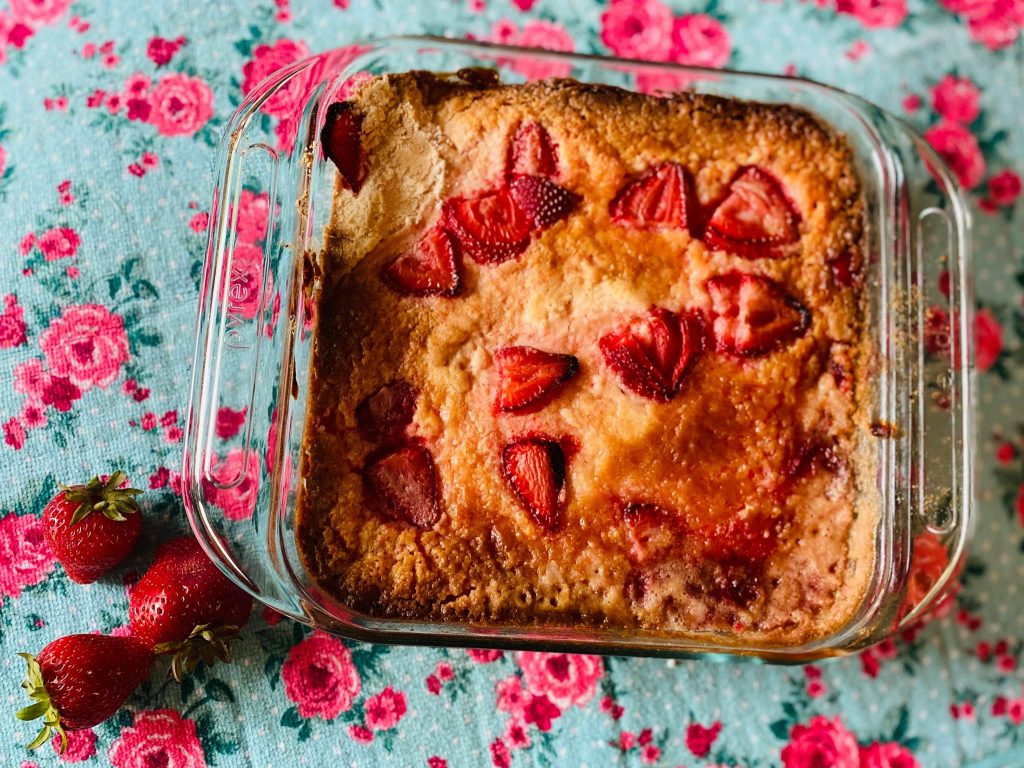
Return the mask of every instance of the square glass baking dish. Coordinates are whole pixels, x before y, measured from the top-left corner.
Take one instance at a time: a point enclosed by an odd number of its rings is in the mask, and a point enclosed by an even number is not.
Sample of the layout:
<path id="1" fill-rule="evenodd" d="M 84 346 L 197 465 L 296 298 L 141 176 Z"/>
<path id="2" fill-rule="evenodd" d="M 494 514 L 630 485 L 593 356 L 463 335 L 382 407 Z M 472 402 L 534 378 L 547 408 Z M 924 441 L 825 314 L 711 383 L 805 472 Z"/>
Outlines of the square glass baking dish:
<path id="1" fill-rule="evenodd" d="M 897 118 L 856 96 L 804 79 L 627 61 L 425 37 L 397 37 L 365 42 L 355 59 L 336 50 L 284 68 L 250 92 L 229 122 L 219 149 L 207 253 L 201 279 L 195 358 L 182 472 L 183 497 L 193 530 L 218 567 L 259 601 L 284 614 L 332 633 L 375 642 L 672 656 L 723 654 L 793 662 L 852 652 L 920 619 L 953 591 L 974 523 L 972 428 L 973 325 L 968 212 L 954 176 L 929 146 Z M 317 260 L 331 212 L 336 169 L 322 154 L 319 136 L 328 106 L 343 98 L 351 78 L 419 70 L 451 72 L 473 67 L 496 68 L 503 83 L 524 82 L 525 75 L 563 76 L 635 90 L 652 86 L 803 107 L 846 136 L 861 179 L 866 212 L 865 277 L 869 294 L 867 327 L 877 360 L 870 405 L 877 473 L 878 522 L 874 534 L 874 567 L 862 605 L 840 630 L 797 646 L 762 644 L 721 633 L 685 634 L 572 626 L 497 626 L 374 618 L 350 609 L 319 589 L 299 559 L 293 531 L 305 427 Z M 243 412 L 240 428 L 229 416 Z M 274 131 L 267 112 L 280 119 Z"/>

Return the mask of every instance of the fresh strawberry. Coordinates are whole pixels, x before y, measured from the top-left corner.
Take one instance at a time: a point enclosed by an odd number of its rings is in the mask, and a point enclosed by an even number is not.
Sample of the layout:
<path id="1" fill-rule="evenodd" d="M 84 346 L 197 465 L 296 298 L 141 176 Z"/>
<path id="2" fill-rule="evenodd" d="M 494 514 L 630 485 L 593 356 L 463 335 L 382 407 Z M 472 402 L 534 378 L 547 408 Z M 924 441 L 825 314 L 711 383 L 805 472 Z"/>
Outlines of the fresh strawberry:
<path id="1" fill-rule="evenodd" d="M 532 225 L 531 219 L 516 202 L 509 187 L 502 188 L 473 197 L 448 200 L 443 207 L 442 218 L 445 228 L 454 236 L 463 252 L 481 264 L 499 264 L 523 253 L 529 243 Z"/>
<path id="2" fill-rule="evenodd" d="M 656 504 L 644 502 L 630 502 L 623 507 L 622 513 L 630 543 L 630 559 L 638 565 L 647 565 L 664 559 L 674 549 L 682 549 L 681 542 L 683 534 L 678 521 L 673 514 Z"/>
<path id="3" fill-rule="evenodd" d="M 734 253 L 748 258 L 773 257 L 780 255 L 778 247 L 795 242 L 799 239 L 798 216 L 776 179 L 766 171 L 754 166 L 743 168 L 733 181 L 725 197 L 712 214 L 705 229 L 704 241 L 711 248 Z"/>
<path id="4" fill-rule="evenodd" d="M 495 409 L 505 412 L 520 412 L 533 409 L 549 401 L 561 385 L 571 379 L 579 371 L 579 362 L 575 356 L 548 352 L 526 346 L 510 346 L 498 350 L 494 356 L 497 385 Z"/>
<path id="5" fill-rule="evenodd" d="M 345 101 L 332 104 L 327 111 L 324 125 L 320 137 L 324 154 L 337 166 L 343 187 L 357 194 L 365 178 L 367 169 L 361 143 L 361 133 L 363 116 L 355 111 L 353 103 Z"/>
<path id="6" fill-rule="evenodd" d="M 546 129 L 539 123 L 527 120 L 519 125 L 509 145 L 507 168 L 507 176 L 511 177 L 520 175 L 554 177 L 558 174 L 557 148 Z"/>
<path id="7" fill-rule="evenodd" d="M 653 307 L 647 314 L 635 317 L 618 329 L 600 338 L 599 345 L 606 363 L 618 376 L 625 386 L 640 396 L 660 402 L 668 402 L 678 394 L 683 380 L 703 347 L 703 328 L 699 317 L 692 313 L 681 315 L 660 307 Z"/>
<path id="8" fill-rule="evenodd" d="M 35 657 L 25 653 L 19 654 L 27 662 L 27 679 L 21 684 L 35 703 L 17 711 L 17 718 L 26 722 L 43 717 L 43 727 L 27 748 L 35 749 L 57 734 L 61 740 L 61 754 L 67 747 L 67 732 L 91 728 L 112 716 L 143 680 L 148 677 L 152 656 L 150 649 L 143 643 L 133 637 L 111 637 L 95 634 L 77 634 L 60 638 L 50 643 Z"/>
<path id="9" fill-rule="evenodd" d="M 689 176 L 683 167 L 676 162 L 666 161 L 650 168 L 639 177 L 628 182 L 619 192 L 611 203 L 610 210 L 613 221 L 619 224 L 644 229 L 677 228 L 686 229 L 690 218 L 689 208 L 692 195 Z"/>
<path id="10" fill-rule="evenodd" d="M 506 444 L 502 451 L 501 457 L 504 476 L 522 505 L 541 526 L 549 531 L 558 531 L 562 526 L 564 509 L 567 497 L 566 480 L 566 464 L 563 451 L 557 442 L 543 437 L 520 437 Z"/>
<path id="11" fill-rule="evenodd" d="M 441 516 L 439 483 L 432 455 L 426 447 L 416 444 L 409 444 L 371 457 L 364 472 L 365 489 L 370 504 L 387 517 L 406 522 L 418 528 L 427 529 L 434 525 Z"/>
<path id="12" fill-rule="evenodd" d="M 81 584 L 91 583 L 123 561 L 131 552 L 140 534 L 143 517 L 134 498 L 143 491 L 132 488 L 120 488 L 126 478 L 124 472 L 116 471 L 105 480 L 95 476 L 85 485 L 65 486 L 52 498 L 43 511 L 43 520 L 48 540 L 55 557 L 61 562 L 70 579 Z"/>
<path id="13" fill-rule="evenodd" d="M 381 276 L 388 285 L 400 294 L 421 297 L 432 296 L 453 297 L 458 295 L 461 289 L 460 265 L 455 246 L 449 234 L 438 225 L 428 230 L 412 249 L 393 258 L 382 268 Z"/>
<path id="14" fill-rule="evenodd" d="M 392 442 L 401 438 L 407 426 L 411 423 L 416 409 L 417 390 L 405 380 L 399 380 L 383 386 L 360 402 L 355 411 L 358 428 L 363 437 L 370 442 Z"/>
<path id="15" fill-rule="evenodd" d="M 810 325 L 810 312 L 771 278 L 740 272 L 732 272 L 708 278 L 705 286 L 711 298 L 713 329 L 719 351 L 746 356 L 758 356 L 773 351 L 786 342 L 802 335 Z"/>
<path id="16" fill-rule="evenodd" d="M 581 201 L 580 196 L 563 188 L 546 178 L 538 176 L 519 176 L 510 183 L 509 188 L 512 198 L 526 216 L 533 230 L 543 230 L 569 215 Z"/>
<path id="17" fill-rule="evenodd" d="M 200 660 L 211 666 L 218 660 L 226 662 L 230 660 L 230 641 L 236 638 L 250 616 L 252 599 L 231 581 L 215 566 L 192 536 L 186 536 L 166 542 L 157 552 L 149 569 L 132 589 L 129 598 L 129 616 L 134 635 L 158 654 L 174 654 L 171 670 L 175 678 L 180 681 L 185 671 L 193 672 Z"/>

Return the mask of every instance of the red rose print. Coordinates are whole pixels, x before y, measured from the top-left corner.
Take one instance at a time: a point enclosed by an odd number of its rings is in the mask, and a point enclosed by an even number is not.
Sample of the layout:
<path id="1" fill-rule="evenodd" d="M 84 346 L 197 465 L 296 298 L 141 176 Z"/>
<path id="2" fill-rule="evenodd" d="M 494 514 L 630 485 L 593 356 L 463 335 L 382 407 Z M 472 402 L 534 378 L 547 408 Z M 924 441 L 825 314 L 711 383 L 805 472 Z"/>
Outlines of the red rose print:
<path id="1" fill-rule="evenodd" d="M 431 756 L 427 761 L 427 768 L 449 768 L 446 760 L 438 756 Z"/>
<path id="2" fill-rule="evenodd" d="M 672 47 L 673 19 L 671 10 L 659 0 L 613 0 L 601 18 L 601 40 L 615 54 L 622 57 L 661 61 L 666 59 Z"/>
<path id="3" fill-rule="evenodd" d="M 235 410 L 228 407 L 221 407 L 217 413 L 215 428 L 217 436 L 225 440 L 229 439 L 235 436 L 245 421 L 247 409 L 245 406 L 240 410 Z"/>
<path id="4" fill-rule="evenodd" d="M 426 687 L 429 692 L 434 695 L 439 695 L 442 688 L 442 683 L 436 675 L 432 673 L 426 677 L 425 682 Z"/>
<path id="5" fill-rule="evenodd" d="M 946 75 L 932 90 L 932 102 L 933 106 L 940 116 L 952 122 L 966 125 L 974 121 L 980 113 L 980 92 L 976 85 L 967 77 L 958 77 L 951 75 Z"/>
<path id="6" fill-rule="evenodd" d="M 924 137 L 940 156 L 945 160 L 965 188 L 972 189 L 982 181 L 986 168 L 985 161 L 975 137 L 964 126 L 948 121 L 943 121 L 924 133 Z"/>
<path id="7" fill-rule="evenodd" d="M 247 95 L 271 74 L 286 66 L 309 56 L 310 51 L 304 42 L 282 39 L 272 45 L 258 45 L 253 50 L 253 58 L 243 66 L 242 92 Z M 294 116 L 300 108 L 309 84 L 309 77 L 298 76 L 291 79 L 285 87 L 276 91 L 262 106 L 262 111 L 274 117 L 283 118 Z"/>
<path id="8" fill-rule="evenodd" d="M 265 289 L 262 284 L 263 276 L 263 253 L 260 248 L 247 242 L 238 241 L 235 246 L 232 257 L 230 280 L 225 289 L 229 298 L 230 309 L 233 314 L 249 320 L 255 317 L 265 296 L 269 296 L 273 286 L 269 282 Z"/>
<path id="9" fill-rule="evenodd" d="M 661 751 L 655 744 L 645 744 L 641 750 L 641 758 L 644 763 L 651 765 L 657 763 L 661 756 Z"/>
<path id="10" fill-rule="evenodd" d="M 208 85 L 199 78 L 180 74 L 173 74 L 162 77 L 154 89 L 150 99 L 151 109 L 148 120 L 160 134 L 168 136 L 192 136 L 202 128 L 213 115 L 213 95 Z"/>
<path id="11" fill-rule="evenodd" d="M 549 731 L 553 720 L 558 718 L 561 714 L 561 709 L 545 695 L 532 695 L 523 712 L 524 721 L 528 724 L 535 724 L 541 732 Z"/>
<path id="12" fill-rule="evenodd" d="M 996 363 L 1003 348 L 1003 330 L 999 322 L 988 308 L 982 308 L 975 313 L 976 365 L 978 370 L 983 372 L 989 370 Z"/>
<path id="13" fill-rule="evenodd" d="M 238 239 L 243 242 L 255 245 L 262 243 L 266 236 L 269 216 L 269 197 L 267 192 L 256 193 L 244 188 L 239 197 L 236 231 Z"/>
<path id="14" fill-rule="evenodd" d="M 467 649 L 466 652 L 470 659 L 481 664 L 491 663 L 503 657 L 503 651 L 487 649 Z"/>
<path id="15" fill-rule="evenodd" d="M 25 343 L 26 339 L 27 326 L 23 319 L 23 308 L 18 304 L 16 296 L 12 294 L 4 296 L 4 312 L 0 316 L 0 349 L 17 347 Z"/>
<path id="16" fill-rule="evenodd" d="M 388 686 L 378 694 L 367 699 L 364 704 L 366 724 L 371 730 L 387 730 L 395 727 L 407 711 L 405 694 Z"/>
<path id="17" fill-rule="evenodd" d="M 71 410 L 73 403 L 80 399 L 82 393 L 80 389 L 67 378 L 58 376 L 49 376 L 41 394 L 41 400 L 43 404 L 54 407 L 58 412 L 67 412 Z"/>
<path id="18" fill-rule="evenodd" d="M 853 734 L 847 730 L 838 716 L 832 719 L 815 715 L 807 725 L 795 725 L 790 732 L 790 743 L 782 749 L 781 756 L 784 768 L 815 768 L 826 766 L 830 768 L 859 768 L 859 746 Z"/>
<path id="19" fill-rule="evenodd" d="M 18 516 L 12 512 L 0 518 L 0 601 L 4 597 L 19 597 L 23 588 L 37 584 L 47 577 L 53 571 L 55 562 L 52 553 L 44 535 L 44 527 L 40 518 L 34 515 Z"/>
<path id="20" fill-rule="evenodd" d="M 56 733 L 51 742 L 51 746 L 62 762 L 76 763 L 88 760 L 96 754 L 96 747 L 97 735 L 90 729 L 67 732 L 67 747 L 62 753 L 62 738 Z"/>
<path id="21" fill-rule="evenodd" d="M 14 19 L 31 27 L 54 24 L 65 14 L 73 0 L 10 0 L 9 6 L 11 15 Z"/>
<path id="22" fill-rule="evenodd" d="M 80 239 L 76 231 L 70 228 L 53 228 L 40 235 L 36 243 L 37 246 L 43 254 L 46 261 L 52 261 L 64 258 L 74 257 L 80 244 Z"/>
<path id="23" fill-rule="evenodd" d="M 182 717 L 176 710 L 162 709 L 135 713 L 134 724 L 125 728 L 111 746 L 108 755 L 113 768 L 146 768 L 157 765 L 167 768 L 206 768 L 206 761 L 202 745 L 199 740 L 194 721 Z"/>
<path id="24" fill-rule="evenodd" d="M 254 512 L 259 488 L 260 466 L 258 454 L 253 451 L 248 451 L 248 462 L 245 464 L 245 451 L 239 448 L 231 449 L 222 461 L 215 456 L 212 475 L 219 485 L 215 485 L 209 480 L 203 479 L 203 489 L 210 501 L 218 507 L 226 518 L 233 521 L 248 520 Z M 244 473 L 244 477 L 240 482 L 236 482 L 237 478 Z M 222 485 L 231 485 L 226 488 Z"/>
<path id="25" fill-rule="evenodd" d="M 709 753 L 722 728 L 721 722 L 715 721 L 711 726 L 705 727 L 697 723 L 690 724 L 687 728 L 685 736 L 686 745 L 690 752 L 697 757 L 706 757 Z"/>
<path id="26" fill-rule="evenodd" d="M 116 379 L 123 364 L 128 361 L 128 341 L 122 318 L 100 304 L 66 305 L 60 318 L 55 318 L 39 337 L 39 345 L 45 356 L 49 370 L 54 376 L 65 376 L 76 386 L 84 391 L 94 387 L 106 388 Z"/>
<path id="27" fill-rule="evenodd" d="M 351 738 L 358 743 L 367 744 L 373 742 L 373 731 L 366 727 L 361 725 L 350 725 L 348 731 Z"/>
<path id="28" fill-rule="evenodd" d="M 886 28 L 899 26 L 907 15 L 907 7 L 906 0 L 836 0 L 836 8 L 837 12 L 854 16 L 867 28 Z"/>
<path id="29" fill-rule="evenodd" d="M 878 676 L 880 669 L 880 663 L 878 658 L 873 649 L 869 648 L 860 654 L 860 659 L 863 673 L 868 677 L 873 679 Z"/>
<path id="30" fill-rule="evenodd" d="M 351 652 L 340 639 L 315 631 L 311 636 L 290 649 L 281 671 L 287 697 L 298 705 L 299 715 L 309 718 L 320 716 L 327 721 L 350 709 L 361 688 L 359 675 L 353 663 Z"/>
<path id="31" fill-rule="evenodd" d="M 548 696 L 558 707 L 565 708 L 574 705 L 581 706 L 590 700 L 603 673 L 603 667 L 600 657 L 595 656 L 530 652 L 516 652 L 513 657 L 523 673 L 523 679 L 528 689 L 535 694 Z"/>
<path id="32" fill-rule="evenodd" d="M 515 750 L 529 747 L 531 743 L 531 739 L 527 728 L 524 723 L 515 718 L 511 718 L 507 724 L 502 739 L 512 750 Z"/>
<path id="33" fill-rule="evenodd" d="M 990 178 L 988 182 L 989 198 L 998 206 L 1009 206 L 1014 204 L 1022 192 L 1022 182 L 1020 176 L 1010 169 L 1006 169 Z"/>
<path id="34" fill-rule="evenodd" d="M 949 562 L 948 552 L 936 535 L 927 531 L 916 536 L 913 541 L 913 551 L 905 597 L 899 611 L 899 617 L 904 616 L 921 603 L 944 572 Z"/>
<path id="35" fill-rule="evenodd" d="M 868 747 L 860 748 L 860 768 L 920 768 L 919 764 L 912 753 L 908 749 L 897 743 L 881 743 L 875 742 Z"/>
<path id="36" fill-rule="evenodd" d="M 170 40 L 160 37 L 154 37 L 148 42 L 146 53 L 149 59 L 155 64 L 157 68 L 167 65 L 185 42 L 185 38 L 179 38 L 175 40 Z"/>
<path id="37" fill-rule="evenodd" d="M 731 54 L 732 48 L 731 38 L 727 30 L 718 20 L 703 14 L 682 15 L 674 20 L 672 28 L 672 47 L 670 53 L 670 59 L 681 64 L 714 68 L 721 68 L 726 64 Z"/>
<path id="38" fill-rule="evenodd" d="M 490 745 L 490 749 L 492 760 L 492 764 L 497 768 L 510 768 L 511 764 L 511 755 L 508 748 L 501 739 L 497 739 Z"/>
<path id="39" fill-rule="evenodd" d="M 13 417 L 3 424 L 4 442 L 15 450 L 19 450 L 23 447 L 26 435 L 25 429 L 18 419 Z"/>

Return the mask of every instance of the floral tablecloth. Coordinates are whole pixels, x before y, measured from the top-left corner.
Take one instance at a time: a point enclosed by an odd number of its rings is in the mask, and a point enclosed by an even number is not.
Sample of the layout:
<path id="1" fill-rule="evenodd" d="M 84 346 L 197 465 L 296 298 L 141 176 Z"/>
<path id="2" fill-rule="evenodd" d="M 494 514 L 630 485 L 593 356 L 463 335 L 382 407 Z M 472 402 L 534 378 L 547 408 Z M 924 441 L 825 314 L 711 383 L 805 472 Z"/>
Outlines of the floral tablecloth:
<path id="1" fill-rule="evenodd" d="M 159 542 L 185 529 L 177 473 L 191 353 L 198 264 L 204 252 L 214 143 L 231 109 L 264 75 L 309 53 L 388 33 L 425 32 L 706 65 L 806 75 L 845 87 L 906 116 L 948 160 L 970 193 L 976 224 L 980 526 L 963 584 L 944 619 L 851 658 L 813 666 L 781 668 L 656 660 L 382 647 L 345 642 L 257 610 L 231 666 L 203 671 L 182 685 L 167 682 L 161 665 L 113 720 L 75 736 L 62 759 L 47 745 L 33 755 L 22 748 L 35 730 L 11 717 L 0 717 L 0 767 L 25 767 L 66 762 L 123 767 L 386 765 L 449 768 L 488 766 L 865 766 L 1024 766 L 1024 593 L 1024 417 L 1019 408 L 1024 380 L 1024 209 L 1019 199 L 1024 168 L 1024 3 L 1018 0 L 835 0 L 764 2 L 749 0 L 315 0 L 112 2 L 97 0 L 9 0 L 0 15 L 0 700 L 10 711 L 21 705 L 22 650 L 35 651 L 63 633 L 116 630 L 126 622 L 126 592 Z M 110 578 L 85 588 L 70 582 L 45 546 L 38 514 L 57 481 L 75 481 L 122 466 L 142 488 L 147 522 L 140 550 Z M 243 218 L 266 216 L 266 199 L 246 198 Z M 227 411 L 218 428 L 237 431 L 238 415 Z"/>

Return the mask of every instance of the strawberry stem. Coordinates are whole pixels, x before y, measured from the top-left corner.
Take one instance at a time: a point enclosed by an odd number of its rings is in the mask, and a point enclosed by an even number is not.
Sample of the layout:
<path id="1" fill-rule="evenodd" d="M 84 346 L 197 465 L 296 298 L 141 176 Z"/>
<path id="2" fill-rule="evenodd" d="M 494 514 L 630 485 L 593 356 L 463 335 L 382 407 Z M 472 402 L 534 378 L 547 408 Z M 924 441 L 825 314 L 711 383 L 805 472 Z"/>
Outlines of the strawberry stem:
<path id="1" fill-rule="evenodd" d="M 181 682 L 185 674 L 194 672 L 200 661 L 211 667 L 218 662 L 231 663 L 230 643 L 239 636 L 240 628 L 231 624 L 212 628 L 210 624 L 203 624 L 195 627 L 187 639 L 157 644 L 153 648 L 155 654 L 173 654 L 171 666 L 168 672 L 177 682 Z"/>
<path id="2" fill-rule="evenodd" d="M 86 485 L 62 486 L 66 500 L 79 503 L 71 519 L 71 525 L 75 525 L 94 511 L 102 514 L 112 521 L 123 522 L 127 515 L 137 513 L 139 509 L 135 497 L 143 492 L 134 488 L 119 488 L 128 476 L 118 469 L 104 481 L 97 476 L 88 481 Z"/>
<path id="3" fill-rule="evenodd" d="M 17 654 L 26 660 L 27 668 L 26 678 L 21 685 L 36 703 L 27 706 L 17 711 L 15 716 L 20 720 L 28 722 L 43 717 L 43 724 L 37 735 L 27 746 L 29 750 L 34 750 L 49 740 L 54 732 L 61 736 L 61 746 L 59 754 L 63 754 L 67 747 L 67 736 L 58 710 L 54 707 L 43 681 L 40 667 L 37 661 L 32 655 L 25 653 Z"/>

